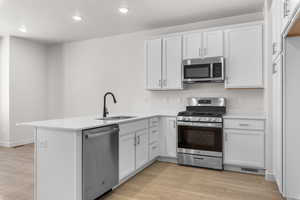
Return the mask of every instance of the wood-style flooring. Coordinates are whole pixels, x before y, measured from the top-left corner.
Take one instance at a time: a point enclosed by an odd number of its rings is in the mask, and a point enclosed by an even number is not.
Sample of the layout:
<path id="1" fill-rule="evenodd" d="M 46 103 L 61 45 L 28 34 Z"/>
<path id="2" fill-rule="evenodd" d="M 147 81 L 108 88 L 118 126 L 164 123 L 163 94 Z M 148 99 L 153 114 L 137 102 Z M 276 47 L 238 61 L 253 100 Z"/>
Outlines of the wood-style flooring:
<path id="1" fill-rule="evenodd" d="M 280 196 L 274 183 L 265 181 L 264 177 L 260 176 L 221 171 L 203 169 L 180 166 L 174 164 L 157 162 L 152 165 L 113 191 L 100 199 L 103 200 L 281 200 Z M 0 200 L 33 200 L 33 145 L 27 145 L 19 148 L 0 148 Z"/>
<path id="2" fill-rule="evenodd" d="M 14 148 L 6 148 L 0 147 L 0 200 L 33 200 L 33 168 L 34 146 L 32 145 L 27 145 Z"/>
<path id="3" fill-rule="evenodd" d="M 234 172 L 220 171 L 180 166 L 174 164 L 159 162 L 157 162 L 121 186 L 104 197 L 103 200 L 280 200 L 281 198 L 279 193 L 274 183 L 265 181 L 263 176 L 235 173 Z"/>

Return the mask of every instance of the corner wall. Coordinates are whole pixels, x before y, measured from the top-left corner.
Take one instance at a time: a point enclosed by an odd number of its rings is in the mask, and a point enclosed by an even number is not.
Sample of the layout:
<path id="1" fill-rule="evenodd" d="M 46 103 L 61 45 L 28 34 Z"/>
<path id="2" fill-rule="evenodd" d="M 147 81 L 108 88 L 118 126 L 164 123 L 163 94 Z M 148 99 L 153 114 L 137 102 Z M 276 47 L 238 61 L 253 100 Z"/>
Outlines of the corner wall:
<path id="1" fill-rule="evenodd" d="M 0 122 L 0 145 L 10 147 L 34 142 L 33 141 L 33 130 L 29 127 L 17 127 L 16 124 L 20 122 L 42 120 L 47 119 L 47 104 L 48 100 L 47 91 L 47 67 L 46 63 L 47 53 L 45 45 L 31 40 L 14 37 L 5 37 L 4 41 L 2 41 L 2 50 L 5 50 L 2 58 L 1 75 L 1 85 L 0 89 L 1 101 L 1 107 L 0 111 L 1 115 Z"/>

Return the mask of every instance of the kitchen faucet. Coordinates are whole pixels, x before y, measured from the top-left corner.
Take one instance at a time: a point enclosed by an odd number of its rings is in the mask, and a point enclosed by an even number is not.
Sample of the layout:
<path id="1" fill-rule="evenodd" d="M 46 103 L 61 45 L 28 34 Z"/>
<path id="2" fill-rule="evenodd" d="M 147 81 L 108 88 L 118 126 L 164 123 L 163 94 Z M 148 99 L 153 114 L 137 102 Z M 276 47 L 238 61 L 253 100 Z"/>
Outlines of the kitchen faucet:
<path id="1" fill-rule="evenodd" d="M 106 94 L 105 92 L 104 99 L 103 114 L 103 118 L 107 117 L 107 116 L 109 113 L 106 106 L 106 99 L 107 95 L 111 95 L 113 98 L 114 103 L 116 104 L 117 102 L 115 97 L 113 93 L 109 92 L 107 92 Z"/>

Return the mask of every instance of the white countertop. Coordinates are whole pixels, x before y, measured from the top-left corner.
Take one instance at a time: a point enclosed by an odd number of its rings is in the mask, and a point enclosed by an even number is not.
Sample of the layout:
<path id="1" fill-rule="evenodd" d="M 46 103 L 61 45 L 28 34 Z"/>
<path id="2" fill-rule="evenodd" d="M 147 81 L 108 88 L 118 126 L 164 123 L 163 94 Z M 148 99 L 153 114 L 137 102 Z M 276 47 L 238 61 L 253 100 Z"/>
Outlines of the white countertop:
<path id="1" fill-rule="evenodd" d="M 114 124 L 120 124 L 149 118 L 153 117 L 166 116 L 173 116 L 175 117 L 176 115 L 155 114 L 141 115 L 125 115 L 123 114 L 119 116 L 135 116 L 137 117 L 121 120 L 97 120 L 98 117 L 96 116 L 76 117 L 72 118 L 58 119 L 42 121 L 26 122 L 22 123 L 18 123 L 17 126 L 30 126 L 38 128 L 57 129 L 73 131 L 79 131 L 87 129 L 95 128 Z"/>
<path id="2" fill-rule="evenodd" d="M 18 123 L 17 126 L 30 126 L 38 128 L 57 129 L 73 131 L 78 131 L 110 125 L 115 124 L 120 124 L 135 121 L 149 118 L 154 117 L 166 116 L 169 117 L 175 117 L 178 115 L 174 113 L 171 113 L 167 114 L 133 114 L 125 115 L 123 114 L 119 116 L 135 116 L 137 117 L 121 120 L 97 120 L 97 116 L 76 117 L 72 118 L 58 119 L 42 121 L 27 122 L 23 123 Z M 261 114 L 260 115 L 242 114 L 226 114 L 223 119 L 265 119 L 265 116 Z M 113 116 L 117 116 L 119 115 L 115 115 Z"/>

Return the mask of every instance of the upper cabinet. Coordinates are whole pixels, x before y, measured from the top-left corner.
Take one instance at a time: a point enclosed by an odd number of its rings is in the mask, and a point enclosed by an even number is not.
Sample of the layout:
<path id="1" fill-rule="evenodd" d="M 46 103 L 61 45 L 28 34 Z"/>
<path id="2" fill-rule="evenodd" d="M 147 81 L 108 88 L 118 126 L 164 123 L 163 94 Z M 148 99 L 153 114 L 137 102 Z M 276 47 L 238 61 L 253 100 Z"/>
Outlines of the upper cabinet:
<path id="1" fill-rule="evenodd" d="M 272 19 L 272 50 L 273 60 L 275 60 L 280 54 L 282 50 L 282 35 L 281 37 L 282 23 L 281 19 L 282 5 L 281 0 L 274 0 L 272 3 L 271 7 Z"/>
<path id="2" fill-rule="evenodd" d="M 163 39 L 163 59 L 162 78 L 163 76 L 162 83 L 162 87 L 166 89 L 182 89 L 182 75 L 181 71 L 182 59 L 182 36 L 180 35 L 176 35 L 174 36 L 168 36 Z"/>
<path id="3" fill-rule="evenodd" d="M 273 0 L 273 4 L 274 3 L 280 4 L 280 11 L 276 14 L 280 16 L 282 25 L 281 29 L 282 33 L 287 27 L 290 21 L 293 17 L 295 13 L 295 10 L 299 2 L 299 0 Z"/>
<path id="4" fill-rule="evenodd" d="M 174 90 L 183 88 L 182 83 L 182 74 L 181 70 L 182 58 L 182 36 L 178 34 L 166 36 L 161 39 L 157 39 L 151 40 L 146 41 L 146 51 L 147 85 L 147 89 L 152 90 Z"/>
<path id="5" fill-rule="evenodd" d="M 228 26 L 191 32 L 170 34 L 151 40 L 147 40 L 145 44 L 145 55 L 146 75 L 147 79 L 146 84 L 146 89 L 151 90 L 179 90 L 183 89 L 182 74 L 182 61 L 185 59 L 216 57 L 222 56 L 225 60 L 225 71 L 226 75 L 225 88 L 263 88 L 263 22 L 254 22 L 252 23 Z M 280 43 L 280 33 L 273 38 L 279 49 Z M 279 10 L 279 5 L 274 9 L 274 12 Z M 279 23 L 276 29 L 280 30 L 281 25 Z"/>
<path id="6" fill-rule="evenodd" d="M 161 82 L 162 78 L 162 40 L 160 39 L 153 39 L 155 40 L 150 40 L 146 42 L 146 56 L 147 76 L 147 88 L 150 89 L 160 89 L 162 84 Z"/>
<path id="7" fill-rule="evenodd" d="M 223 32 L 222 30 L 218 30 L 216 31 L 200 32 L 184 34 L 183 39 L 183 57 L 184 59 L 197 58 L 214 57 L 219 56 L 223 56 Z"/>
<path id="8" fill-rule="evenodd" d="M 240 27 L 229 29 L 225 31 L 225 46 L 226 74 L 226 79 L 225 88 L 263 88 L 263 41 L 262 24 L 256 25 Z"/>

